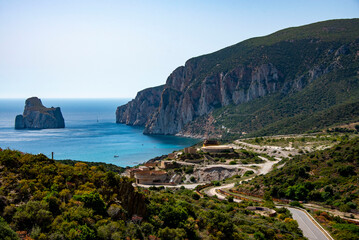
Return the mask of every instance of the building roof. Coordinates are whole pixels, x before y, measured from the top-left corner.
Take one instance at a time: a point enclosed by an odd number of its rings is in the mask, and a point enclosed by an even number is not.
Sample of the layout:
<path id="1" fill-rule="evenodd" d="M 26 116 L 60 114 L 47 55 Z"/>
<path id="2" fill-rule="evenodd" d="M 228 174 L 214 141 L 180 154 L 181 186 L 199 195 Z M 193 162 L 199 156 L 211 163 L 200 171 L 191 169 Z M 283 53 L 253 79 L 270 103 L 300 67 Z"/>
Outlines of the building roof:
<path id="1" fill-rule="evenodd" d="M 164 171 L 149 170 L 145 170 L 143 171 L 139 171 L 134 174 L 138 176 L 143 176 L 147 175 L 151 176 L 152 174 L 152 176 L 159 175 L 163 175 L 168 174 Z"/>
<path id="2" fill-rule="evenodd" d="M 201 148 L 204 149 L 209 149 L 224 150 L 233 149 L 232 147 L 225 145 L 218 145 L 216 146 L 205 146 Z"/>

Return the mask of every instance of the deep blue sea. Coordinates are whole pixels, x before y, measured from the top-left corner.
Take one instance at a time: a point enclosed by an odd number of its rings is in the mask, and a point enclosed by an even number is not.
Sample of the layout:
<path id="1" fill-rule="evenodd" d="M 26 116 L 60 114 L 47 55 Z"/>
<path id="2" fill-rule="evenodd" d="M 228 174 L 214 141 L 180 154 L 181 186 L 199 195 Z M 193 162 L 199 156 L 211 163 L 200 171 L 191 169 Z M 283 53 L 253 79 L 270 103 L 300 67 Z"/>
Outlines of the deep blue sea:
<path id="1" fill-rule="evenodd" d="M 14 149 L 35 154 L 42 153 L 51 158 L 51 152 L 54 152 L 54 160 L 67 159 L 111 163 L 122 167 L 135 165 L 146 161 L 154 157 L 169 153 L 176 150 L 195 144 L 198 140 L 171 136 L 150 136 L 142 134 L 143 128 L 124 125 L 115 123 L 115 115 L 116 107 L 127 102 L 129 99 L 41 99 L 43 103 L 46 107 L 60 107 L 64 118 L 66 127 L 62 129 L 22 130 L 14 130 L 15 115 L 22 114 L 24 107 L 25 99 L 0 99 L 0 147 Z"/>

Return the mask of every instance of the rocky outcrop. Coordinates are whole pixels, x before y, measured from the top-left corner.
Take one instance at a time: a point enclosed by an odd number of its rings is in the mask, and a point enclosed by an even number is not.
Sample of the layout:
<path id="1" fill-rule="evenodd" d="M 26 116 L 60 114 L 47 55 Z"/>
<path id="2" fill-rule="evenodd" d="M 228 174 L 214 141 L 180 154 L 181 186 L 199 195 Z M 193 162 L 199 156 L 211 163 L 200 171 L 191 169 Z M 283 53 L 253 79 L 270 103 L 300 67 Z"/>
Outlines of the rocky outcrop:
<path id="1" fill-rule="evenodd" d="M 17 115 L 15 121 L 15 129 L 36 129 L 59 128 L 64 128 L 65 126 L 64 119 L 62 115 L 61 111 L 59 107 L 53 108 L 55 107 L 47 108 L 42 104 L 40 99 L 36 97 L 33 97 L 26 100 L 23 115 Z"/>
<path id="2" fill-rule="evenodd" d="M 124 105 L 117 108 L 116 113 L 116 123 L 122 123 L 130 125 L 139 126 L 145 126 L 147 122 L 151 119 L 152 114 L 156 111 L 160 104 L 161 95 L 164 87 L 164 85 L 160 86 L 146 89 L 138 92 L 136 98 Z"/>
<path id="3" fill-rule="evenodd" d="M 116 115 L 116 122 L 134 125 L 145 126 L 144 134 L 170 134 L 191 135 L 193 128 L 197 128 L 196 133 L 201 132 L 200 129 L 207 128 L 200 135 L 205 136 L 210 131 L 219 137 L 221 131 L 229 131 L 223 126 L 218 126 L 212 130 L 215 120 L 208 124 L 202 121 L 200 126 L 188 126 L 195 121 L 202 118 L 208 122 L 212 119 L 207 115 L 219 108 L 230 105 L 238 105 L 271 95 L 286 96 L 301 91 L 318 79 L 343 67 L 339 60 L 352 52 L 354 47 L 349 43 L 343 44 L 335 40 L 338 33 L 344 29 L 334 27 L 329 35 L 325 31 L 323 36 L 320 35 L 322 30 L 336 24 L 331 21 L 310 25 L 311 30 L 307 32 L 308 26 L 302 28 L 303 34 L 299 33 L 298 29 L 289 29 L 261 38 L 251 39 L 213 53 L 188 60 L 185 65 L 174 70 L 168 78 L 165 85 L 155 88 L 146 89 L 138 93 L 135 99 L 123 106 L 117 108 Z M 356 28 L 347 29 L 355 38 Z M 330 40 L 331 33 L 334 40 Z M 347 20 L 357 22 L 359 20 Z"/>
<path id="4" fill-rule="evenodd" d="M 137 94 L 136 98 L 127 104 L 118 108 L 116 114 L 116 119 L 118 123 L 145 126 L 144 134 L 161 134 L 170 135 L 180 133 L 185 126 L 197 118 L 208 114 L 217 108 L 232 104 L 236 105 L 254 100 L 254 99 L 278 92 L 286 94 L 302 90 L 306 85 L 324 74 L 333 70 L 329 67 L 315 66 L 304 74 L 291 81 L 284 81 L 285 78 L 275 65 L 271 63 L 262 64 L 258 66 L 248 66 L 240 65 L 227 72 L 221 72 L 205 76 L 203 80 L 193 84 L 193 64 L 191 60 L 183 67 L 177 68 L 169 77 L 165 85 L 154 89 L 147 89 L 142 91 Z"/>
<path id="5" fill-rule="evenodd" d="M 184 68 L 178 68 L 170 75 L 165 86 L 158 109 L 152 116 L 150 121 L 146 125 L 144 133 L 151 134 L 177 134 L 184 126 L 198 117 L 206 115 L 215 109 L 230 104 L 241 104 L 277 91 L 281 88 L 278 83 L 280 79 L 280 74 L 276 67 L 271 63 L 262 65 L 255 67 L 246 67 L 241 65 L 226 73 L 222 72 L 210 75 L 205 77 L 198 86 L 185 85 L 182 83 L 190 83 L 191 74 L 183 74 L 191 71 L 192 65 L 189 61 Z"/>

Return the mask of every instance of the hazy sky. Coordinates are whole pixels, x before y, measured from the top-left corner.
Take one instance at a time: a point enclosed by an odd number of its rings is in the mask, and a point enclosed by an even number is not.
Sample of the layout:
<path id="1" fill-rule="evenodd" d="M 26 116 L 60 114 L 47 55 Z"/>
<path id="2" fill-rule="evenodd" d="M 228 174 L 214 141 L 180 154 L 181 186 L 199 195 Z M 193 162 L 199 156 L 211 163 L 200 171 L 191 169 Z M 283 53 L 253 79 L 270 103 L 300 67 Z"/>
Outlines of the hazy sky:
<path id="1" fill-rule="evenodd" d="M 0 0 L 0 98 L 26 98 L 32 96 L 43 98 L 133 98 L 137 91 L 164 83 L 171 72 L 190 58 L 212 52 L 252 37 L 262 36 L 287 27 L 297 26 L 329 19 L 359 17 L 359 0 L 340 0 L 281 1 L 257 0 L 253 1 L 229 0 L 145 0 L 141 1 L 101 0 L 96 1 L 86 0 L 46 0 L 42 1 L 30 0 Z"/>

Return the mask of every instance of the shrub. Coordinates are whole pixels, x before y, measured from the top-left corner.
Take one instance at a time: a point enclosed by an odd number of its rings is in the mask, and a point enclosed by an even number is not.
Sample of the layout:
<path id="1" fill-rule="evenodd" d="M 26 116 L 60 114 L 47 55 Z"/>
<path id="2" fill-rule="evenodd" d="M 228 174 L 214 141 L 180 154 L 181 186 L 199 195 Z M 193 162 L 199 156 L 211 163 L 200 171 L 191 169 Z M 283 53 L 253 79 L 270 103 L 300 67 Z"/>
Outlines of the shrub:
<path id="1" fill-rule="evenodd" d="M 0 239 L 15 240 L 19 240 L 19 237 L 17 235 L 10 227 L 2 217 L 0 217 Z"/>
<path id="2" fill-rule="evenodd" d="M 289 205 L 291 206 L 298 207 L 304 207 L 297 201 L 292 201 L 292 203 L 291 201 Z"/>
<path id="3" fill-rule="evenodd" d="M 245 172 L 243 176 L 246 177 L 251 175 L 255 173 L 253 172 L 255 171 L 249 170 Z"/>
<path id="4" fill-rule="evenodd" d="M 199 200 L 200 198 L 200 196 L 196 193 L 195 192 L 192 194 L 192 198 L 195 200 Z"/>
<path id="5" fill-rule="evenodd" d="M 106 204 L 105 203 L 99 194 L 100 193 L 94 192 L 92 192 L 88 194 L 78 195 L 74 195 L 73 199 L 84 202 L 84 207 L 89 208 L 94 210 L 96 214 L 104 215 L 105 213 Z"/>
<path id="6" fill-rule="evenodd" d="M 186 237 L 186 232 L 184 229 L 180 228 L 176 228 L 174 229 L 166 227 L 167 228 L 161 229 L 158 232 L 158 237 L 159 235 L 160 239 L 167 240 L 174 240 L 185 239 Z"/>

